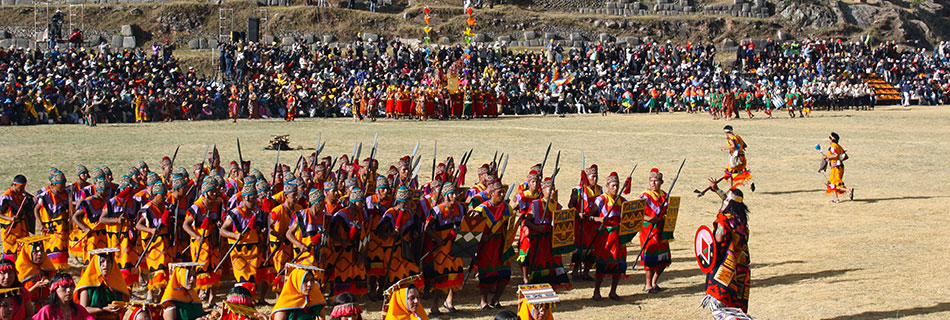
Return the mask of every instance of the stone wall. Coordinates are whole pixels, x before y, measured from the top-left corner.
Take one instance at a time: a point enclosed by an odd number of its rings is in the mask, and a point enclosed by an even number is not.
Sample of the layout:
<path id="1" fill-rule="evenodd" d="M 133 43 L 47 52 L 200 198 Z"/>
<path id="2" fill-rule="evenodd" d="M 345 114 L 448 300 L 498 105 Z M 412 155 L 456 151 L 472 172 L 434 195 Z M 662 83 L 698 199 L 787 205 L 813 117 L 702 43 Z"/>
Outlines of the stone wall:
<path id="1" fill-rule="evenodd" d="M 674 3 L 670 0 L 657 0 L 656 4 L 650 5 L 639 1 L 627 0 L 620 0 L 616 2 L 606 2 L 604 8 L 579 8 L 580 13 L 626 16 L 661 15 L 665 16 L 678 15 L 705 14 L 724 15 L 739 17 L 768 18 L 774 13 L 769 4 L 764 0 L 753 0 L 749 3 L 745 0 L 734 0 L 733 4 L 725 5 L 716 5 L 698 6 L 691 0 L 678 0 Z"/>

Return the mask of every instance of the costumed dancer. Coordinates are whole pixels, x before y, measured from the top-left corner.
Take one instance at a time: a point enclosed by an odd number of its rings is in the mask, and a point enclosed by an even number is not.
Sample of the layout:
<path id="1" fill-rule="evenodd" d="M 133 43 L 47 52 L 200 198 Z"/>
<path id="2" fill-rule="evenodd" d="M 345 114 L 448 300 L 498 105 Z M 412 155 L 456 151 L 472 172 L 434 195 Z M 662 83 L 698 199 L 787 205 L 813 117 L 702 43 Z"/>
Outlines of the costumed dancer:
<path id="1" fill-rule="evenodd" d="M 600 289 L 604 277 L 611 277 L 611 287 L 608 297 L 613 300 L 620 301 L 621 297 L 615 291 L 621 278 L 627 278 L 625 271 L 627 267 L 626 260 L 626 248 L 620 241 L 620 222 L 622 207 L 625 200 L 620 194 L 619 178 L 616 172 L 611 172 L 605 182 L 605 193 L 595 198 L 593 209 L 597 212 L 588 216 L 588 221 L 599 226 L 596 230 L 593 240 L 594 259 L 596 267 L 594 291 L 592 299 L 596 301 L 602 300 Z"/>
<path id="2" fill-rule="evenodd" d="M 510 264 L 511 258 L 515 255 L 510 242 L 506 243 L 508 238 L 507 233 L 514 217 L 505 198 L 504 189 L 500 181 L 496 180 L 488 183 L 488 191 L 490 198 L 474 209 L 471 214 L 485 219 L 485 228 L 476 253 L 478 277 L 479 282 L 478 286 L 481 290 L 481 308 L 486 309 L 490 308 L 501 309 L 500 299 L 510 280 L 511 274 Z M 489 299 L 489 293 L 494 295 Z"/>
<path id="3" fill-rule="evenodd" d="M 15 263 L 18 279 L 29 293 L 34 305 L 43 305 L 52 290 L 50 287 L 52 277 L 56 274 L 56 270 L 52 263 L 44 251 L 44 242 L 50 237 L 43 235 L 36 235 L 17 240 L 21 245 L 17 259 Z"/>
<path id="4" fill-rule="evenodd" d="M 671 257 L 668 239 L 663 239 L 663 232 L 668 203 L 668 195 L 661 188 L 663 181 L 663 175 L 658 169 L 653 168 L 650 173 L 648 187 L 639 197 L 639 199 L 646 199 L 642 228 L 640 232 L 640 244 L 642 248 L 641 261 L 645 271 L 645 283 L 644 292 L 655 293 L 663 290 L 657 283 L 661 274 L 671 264 Z"/>
<path id="5" fill-rule="evenodd" d="M 294 245 L 294 252 L 297 260 L 287 262 L 320 267 L 322 264 L 319 258 L 321 251 L 325 246 L 323 246 L 325 230 L 325 196 L 322 190 L 314 188 L 310 190 L 309 195 L 310 206 L 293 214 L 292 218 L 285 236 Z"/>
<path id="6" fill-rule="evenodd" d="M 106 223 L 101 219 L 113 216 L 112 209 L 109 205 L 109 200 L 111 196 L 107 194 L 107 182 L 103 179 L 95 179 L 93 183 L 96 192 L 82 200 L 72 216 L 73 222 L 85 234 L 79 241 L 85 241 L 85 252 L 108 246 L 105 227 Z M 87 256 L 83 260 L 88 260 Z"/>
<path id="7" fill-rule="evenodd" d="M 190 262 L 183 263 L 171 263 L 169 266 L 170 276 L 160 303 L 164 306 L 163 317 L 166 320 L 194 320 L 207 319 L 211 317 L 205 317 L 207 313 L 202 309 L 202 301 L 199 297 L 195 289 L 196 281 L 196 267 L 202 266 L 202 263 Z"/>
<path id="8" fill-rule="evenodd" d="M 828 160 L 830 169 L 828 180 L 826 187 L 826 193 L 834 195 L 833 203 L 839 203 L 839 194 L 849 193 L 849 200 L 853 200 L 853 188 L 847 188 L 843 182 L 844 168 L 844 161 L 848 159 L 846 152 L 838 143 L 841 138 L 837 133 L 832 132 L 829 137 L 830 144 L 827 150 L 827 154 L 821 155 L 824 159 Z"/>
<path id="9" fill-rule="evenodd" d="M 72 296 L 76 286 L 72 276 L 66 273 L 61 272 L 54 275 L 50 281 L 50 286 L 49 290 L 51 294 L 48 298 L 44 298 L 46 305 L 39 310 L 32 318 L 34 320 L 86 320 L 93 318 L 83 306 L 73 301 Z"/>
<path id="10" fill-rule="evenodd" d="M 462 288 L 464 277 L 462 259 L 451 255 L 451 250 L 455 242 L 456 232 L 466 211 L 464 206 L 457 201 L 458 193 L 454 183 L 448 182 L 443 185 L 441 189 L 443 201 L 434 208 L 425 225 L 425 230 L 428 240 L 426 250 L 429 254 L 427 258 L 423 260 L 423 275 L 429 285 L 435 289 L 432 296 L 433 302 L 430 314 L 435 315 L 440 315 L 439 305 L 452 313 L 458 312 L 454 306 L 454 293 Z M 441 304 L 439 300 L 441 294 L 445 294 L 445 299 Z"/>
<path id="11" fill-rule="evenodd" d="M 89 252 L 90 258 L 73 294 L 73 300 L 79 303 L 97 320 L 118 320 L 125 310 L 113 302 L 118 301 L 129 301 L 130 295 L 130 290 L 116 264 L 114 254 L 120 250 L 114 247 L 93 250 Z"/>
<path id="12" fill-rule="evenodd" d="M 71 219 L 72 214 L 77 210 L 84 197 L 82 190 L 91 184 L 88 182 L 89 174 L 88 170 L 84 165 L 80 164 L 76 166 L 75 173 L 78 179 L 67 186 L 66 190 L 68 195 L 70 219 L 69 238 L 68 242 L 69 248 L 69 253 L 78 264 L 85 260 L 85 243 L 81 240 L 84 236 L 83 232 Z"/>
<path id="13" fill-rule="evenodd" d="M 221 278 L 221 274 L 212 270 L 221 259 L 220 254 L 209 239 L 216 230 L 218 221 L 221 217 L 221 205 L 217 202 L 218 196 L 218 190 L 214 186 L 214 182 L 206 179 L 202 184 L 200 190 L 201 195 L 194 203 L 186 214 L 182 228 L 190 237 L 190 253 L 191 261 L 203 264 L 196 268 L 196 288 L 207 303 L 211 304 L 213 300 L 212 290 L 216 287 Z"/>
<path id="14" fill-rule="evenodd" d="M 117 193 L 109 202 L 114 214 L 112 217 L 104 217 L 100 220 L 105 224 L 108 247 L 128 248 L 117 253 L 115 259 L 126 283 L 134 284 L 139 282 L 139 271 L 134 265 L 138 259 L 143 249 L 137 246 L 138 242 L 134 235 L 135 231 L 132 223 L 137 221 L 138 212 L 137 206 L 131 196 L 137 191 L 132 185 L 131 176 L 125 175 L 120 179 L 120 183 L 116 189 Z"/>
<path id="15" fill-rule="evenodd" d="M 553 313 L 553 309 L 555 305 L 560 299 L 552 287 L 548 284 L 542 283 L 543 284 L 523 285 L 519 286 L 519 306 L 517 316 L 517 320 L 554 320 Z"/>
<path id="16" fill-rule="evenodd" d="M 25 220 L 25 216 L 29 214 L 32 209 L 33 202 L 30 195 L 25 190 L 27 180 L 25 176 L 21 175 L 16 175 L 9 189 L 5 190 L 0 198 L 0 235 L 2 237 L 3 251 L 3 258 L 15 261 L 19 246 L 17 239 L 28 236 L 29 234 Z"/>
<path id="17" fill-rule="evenodd" d="M 228 238 L 228 243 L 235 246 L 229 256 L 236 285 L 244 286 L 254 295 L 258 296 L 257 304 L 263 303 L 264 289 L 257 291 L 257 284 L 265 282 L 266 269 L 261 267 L 263 262 L 259 249 L 262 239 L 259 226 L 264 226 L 264 215 L 257 207 L 257 190 L 254 183 L 245 183 L 242 192 L 243 201 L 240 206 L 230 210 L 219 230 L 221 236 Z"/>
<path id="18" fill-rule="evenodd" d="M 328 260 L 327 270 L 330 274 L 332 285 L 332 295 L 338 295 L 344 293 L 350 293 L 358 297 L 367 293 L 366 283 L 365 256 L 364 248 L 361 243 L 367 235 L 365 224 L 366 219 L 365 204 L 362 190 L 357 188 L 351 191 L 348 202 L 348 207 L 342 209 L 333 214 L 328 232 L 331 238 L 332 248 Z"/>
<path id="19" fill-rule="evenodd" d="M 747 168 L 747 162 L 745 152 L 748 146 L 741 137 L 734 133 L 732 125 L 726 125 L 723 130 L 729 145 L 720 149 L 723 150 L 728 150 L 730 155 L 729 160 L 729 166 L 725 169 L 725 173 L 723 179 L 729 180 L 733 188 L 743 185 L 744 182 L 752 177 L 751 173 Z M 751 183 L 750 189 L 754 191 L 755 189 L 754 183 Z"/>
<path id="20" fill-rule="evenodd" d="M 714 230 L 713 234 L 717 253 L 712 268 L 712 272 L 706 274 L 706 293 L 700 305 L 713 310 L 726 307 L 739 308 L 744 312 L 748 312 L 748 302 L 751 285 L 750 259 L 748 242 L 750 233 L 748 225 L 748 208 L 743 202 L 741 190 L 735 189 L 724 192 L 719 189 L 714 179 L 710 179 L 710 189 L 716 192 L 723 201 L 713 225 Z"/>
<path id="21" fill-rule="evenodd" d="M 297 187 L 298 179 L 292 177 L 291 173 L 284 173 L 290 178 L 284 182 L 282 196 L 282 203 L 269 212 L 270 217 L 267 221 L 270 223 L 268 239 L 269 251 L 272 257 L 270 261 L 263 262 L 272 264 L 273 272 L 275 275 L 284 267 L 282 266 L 293 257 L 291 244 L 286 237 L 291 221 L 292 216 L 297 212 L 303 210 L 303 207 L 298 204 Z M 278 278 L 273 281 L 272 289 L 277 293 L 282 285 L 283 279 Z"/>
<path id="22" fill-rule="evenodd" d="M 572 256 L 572 261 L 573 265 L 571 274 L 574 281 L 581 280 L 594 280 L 589 274 L 594 262 L 593 255 L 593 242 L 596 229 L 596 225 L 588 221 L 588 217 L 593 208 L 593 202 L 596 197 L 600 196 L 603 192 L 602 188 L 598 184 L 599 175 L 597 165 L 593 164 L 581 172 L 580 184 L 572 189 L 571 199 L 568 207 L 576 209 L 577 215 L 574 226 L 575 230 L 575 234 L 574 243 L 577 249 Z M 583 273 L 579 276 L 578 274 L 583 266 Z"/>
<path id="23" fill-rule="evenodd" d="M 294 264 L 287 264 L 286 267 L 290 268 L 287 278 L 287 282 L 283 287 L 271 312 L 271 318 L 275 320 L 281 320 L 314 319 L 318 317 L 322 318 L 322 311 L 326 304 L 325 299 L 318 282 L 318 274 L 324 271 L 313 266 Z"/>
<path id="24" fill-rule="evenodd" d="M 421 222 L 415 210 L 406 206 L 410 201 L 410 190 L 402 185 L 397 191 L 395 206 L 387 210 L 379 224 L 391 224 L 387 229 L 392 233 L 393 241 L 386 265 L 387 270 L 386 279 L 389 283 L 394 283 L 412 275 L 419 274 L 420 270 L 411 247 L 415 239 L 421 236 L 419 232 Z"/>
<path id="25" fill-rule="evenodd" d="M 0 259 L 0 289 L 5 290 L 14 289 L 18 290 L 16 298 L 12 305 L 16 314 L 20 316 L 13 319 L 23 319 L 32 316 L 36 308 L 30 299 L 31 295 L 27 289 L 18 279 L 17 272 L 18 274 L 17 268 L 14 262 L 8 259 Z"/>
<path id="26" fill-rule="evenodd" d="M 56 269 L 60 270 L 68 268 L 68 246 L 69 224 L 71 216 L 69 212 L 69 195 L 66 189 L 66 179 L 64 173 L 51 167 L 50 184 L 42 189 L 37 195 L 37 203 L 34 214 L 39 220 L 41 227 L 41 233 L 49 236 L 44 245 L 46 253 Z"/>
<path id="27" fill-rule="evenodd" d="M 531 200 L 527 210 L 523 213 L 518 261 L 522 264 L 525 284 L 532 283 L 549 283 L 556 289 L 570 289 L 572 285 L 565 269 L 560 255 L 552 255 L 552 244 L 554 211 L 561 209 L 557 201 L 557 193 L 549 176 L 541 184 L 541 194 L 539 198 Z"/>
<path id="28" fill-rule="evenodd" d="M 398 202 L 389 194 L 389 180 L 383 177 L 377 179 L 376 193 L 367 198 L 366 203 L 369 218 L 368 225 L 371 229 L 370 238 L 368 245 L 368 252 L 369 266 L 368 270 L 369 284 L 369 294 L 374 299 L 381 299 L 383 290 L 389 285 L 386 277 L 388 269 L 388 259 L 393 246 L 392 217 L 384 215 Z"/>
<path id="29" fill-rule="evenodd" d="M 149 185 L 151 200 L 140 209 L 135 228 L 141 232 L 141 238 L 145 243 L 144 253 L 148 272 L 147 279 L 147 300 L 153 301 L 153 291 L 161 290 L 168 283 L 168 263 L 172 261 L 170 254 L 171 246 L 171 227 L 170 212 L 165 202 L 167 192 L 165 184 L 160 182 Z"/>

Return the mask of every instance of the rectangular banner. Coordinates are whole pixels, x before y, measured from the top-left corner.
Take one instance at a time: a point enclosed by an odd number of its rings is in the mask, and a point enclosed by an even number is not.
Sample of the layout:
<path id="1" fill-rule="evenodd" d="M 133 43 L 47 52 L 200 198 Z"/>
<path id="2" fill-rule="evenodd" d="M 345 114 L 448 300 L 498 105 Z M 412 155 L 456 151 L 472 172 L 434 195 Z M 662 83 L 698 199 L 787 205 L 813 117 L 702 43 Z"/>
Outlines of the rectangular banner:
<path id="1" fill-rule="evenodd" d="M 552 242 L 552 255 L 560 255 L 570 253 L 575 250 L 574 241 L 574 225 L 576 213 L 576 209 L 570 208 L 572 209 L 560 210 L 556 210 L 553 215 Z"/>
<path id="2" fill-rule="evenodd" d="M 621 244 L 625 244 L 631 242 L 638 232 L 642 230 L 642 225 L 646 202 L 646 199 L 639 199 L 635 200 L 624 202 L 622 206 L 620 226 L 620 240 Z"/>
<path id="3" fill-rule="evenodd" d="M 680 197 L 670 197 L 667 210 L 666 216 L 664 222 L 664 226 L 662 235 L 662 239 L 672 241 L 674 240 L 674 231 L 675 231 L 678 214 L 678 210 L 680 205 Z"/>

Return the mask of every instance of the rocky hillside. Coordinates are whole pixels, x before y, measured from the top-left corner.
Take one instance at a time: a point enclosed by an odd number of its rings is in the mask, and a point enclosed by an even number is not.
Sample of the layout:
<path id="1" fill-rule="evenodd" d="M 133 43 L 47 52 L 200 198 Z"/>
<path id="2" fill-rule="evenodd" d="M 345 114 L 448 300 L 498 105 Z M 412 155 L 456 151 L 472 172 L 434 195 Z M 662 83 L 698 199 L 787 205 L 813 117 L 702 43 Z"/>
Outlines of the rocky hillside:
<path id="1" fill-rule="evenodd" d="M 771 1 L 755 0 L 755 4 L 741 0 L 695 2 L 691 0 L 648 0 L 642 1 L 521 0 L 491 9 L 486 8 L 475 10 L 477 39 L 487 41 L 511 41 L 517 45 L 534 45 L 526 37 L 526 31 L 536 33 L 540 39 L 551 38 L 571 44 L 577 41 L 596 41 L 606 37 L 612 39 L 638 38 L 669 39 L 676 41 L 714 41 L 773 38 L 837 37 L 859 39 L 869 34 L 876 40 L 914 40 L 925 46 L 950 38 L 950 0 L 925 0 L 921 2 L 890 1 L 866 3 L 836 1 L 832 3 L 807 0 Z M 121 25 L 135 25 L 136 45 L 143 46 L 155 41 L 167 39 L 184 47 L 193 39 L 217 39 L 221 24 L 224 30 L 245 30 L 248 17 L 266 18 L 262 30 L 269 40 L 279 41 L 286 37 L 305 37 L 310 40 L 351 41 L 361 33 L 393 37 L 421 39 L 424 35 L 422 7 L 431 7 L 432 41 L 459 42 L 466 26 L 464 13 L 459 0 L 418 0 L 409 2 L 399 2 L 380 13 L 336 8 L 322 8 L 300 5 L 285 7 L 264 7 L 249 1 L 226 1 L 220 6 L 234 11 L 231 19 L 220 20 L 218 6 L 207 2 L 190 2 L 118 4 L 87 4 L 84 9 L 83 21 L 88 39 L 109 40 L 120 33 Z M 0 36 L 27 38 L 34 25 L 34 6 L 1 6 L 0 11 Z M 763 11 L 752 10 L 751 15 L 745 13 L 750 4 Z"/>

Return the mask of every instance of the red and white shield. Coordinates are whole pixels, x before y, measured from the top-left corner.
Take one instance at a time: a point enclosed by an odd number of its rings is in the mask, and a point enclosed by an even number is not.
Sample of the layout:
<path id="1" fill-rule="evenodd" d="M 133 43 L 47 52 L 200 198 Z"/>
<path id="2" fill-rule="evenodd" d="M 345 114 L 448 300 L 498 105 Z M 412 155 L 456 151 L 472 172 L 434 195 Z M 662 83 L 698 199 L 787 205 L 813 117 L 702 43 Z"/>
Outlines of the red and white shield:
<path id="1" fill-rule="evenodd" d="M 715 240 L 712 232 L 707 226 L 703 225 L 697 231 L 694 240 L 694 250 L 700 269 L 705 273 L 711 273 L 716 260 L 716 249 Z"/>

